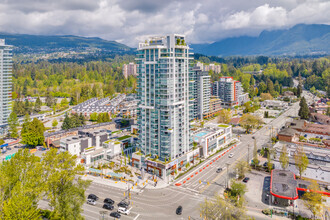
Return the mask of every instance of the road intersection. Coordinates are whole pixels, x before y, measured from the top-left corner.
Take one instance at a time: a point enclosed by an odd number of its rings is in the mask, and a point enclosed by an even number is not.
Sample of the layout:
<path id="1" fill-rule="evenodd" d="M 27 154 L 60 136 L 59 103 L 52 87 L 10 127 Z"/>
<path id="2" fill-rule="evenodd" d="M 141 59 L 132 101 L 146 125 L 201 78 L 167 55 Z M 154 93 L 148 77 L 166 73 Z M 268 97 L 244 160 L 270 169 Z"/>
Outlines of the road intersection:
<path id="1" fill-rule="evenodd" d="M 226 185 L 227 173 L 230 179 L 235 177 L 234 165 L 237 161 L 242 160 L 252 159 L 254 141 L 253 137 L 256 137 L 256 144 L 258 148 L 265 147 L 270 144 L 270 127 L 280 129 L 288 121 L 292 119 L 288 116 L 296 116 L 299 108 L 299 103 L 295 103 L 285 112 L 268 124 L 253 134 L 248 134 L 240 136 L 240 143 L 237 143 L 237 146 L 232 148 L 229 153 L 234 153 L 234 157 L 228 158 L 229 152 L 222 156 L 217 160 L 213 162 L 214 158 L 218 157 L 224 152 L 220 152 L 209 159 L 188 173 L 172 184 L 165 188 L 159 189 L 144 189 L 142 193 L 132 192 L 131 199 L 131 206 L 132 208 L 130 216 L 122 216 L 122 219 L 155 219 L 159 220 L 178 219 L 188 219 L 189 216 L 199 220 L 199 211 L 200 203 L 211 197 L 216 193 L 223 191 Z M 84 211 L 83 215 L 88 219 L 100 219 L 100 212 L 105 210 L 101 208 L 104 197 L 108 197 L 115 200 L 115 209 L 117 208 L 116 204 L 120 202 L 124 197 L 124 190 L 113 187 L 94 183 L 88 189 L 86 194 L 92 193 L 98 195 L 100 199 L 96 206 L 97 207 L 85 204 L 83 207 Z M 176 215 L 175 210 L 179 205 L 183 206 L 183 212 L 181 216 Z M 175 183 L 183 183 L 191 174 L 195 176 L 179 186 L 176 186 Z M 223 168 L 222 172 L 218 173 L 215 171 L 219 168 Z M 109 211 L 105 219 L 110 219 Z M 203 170 L 196 175 L 196 171 Z M 202 168 L 208 164 L 207 169 Z M 250 145 L 250 150 L 247 149 Z"/>

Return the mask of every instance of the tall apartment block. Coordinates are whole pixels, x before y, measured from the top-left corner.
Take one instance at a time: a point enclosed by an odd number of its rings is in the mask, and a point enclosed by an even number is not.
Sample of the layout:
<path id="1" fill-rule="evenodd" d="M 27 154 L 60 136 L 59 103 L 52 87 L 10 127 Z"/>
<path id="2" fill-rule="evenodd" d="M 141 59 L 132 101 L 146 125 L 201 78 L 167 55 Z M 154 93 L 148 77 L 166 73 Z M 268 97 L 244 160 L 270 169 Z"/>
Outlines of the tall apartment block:
<path id="1" fill-rule="evenodd" d="M 218 96 L 221 100 L 222 102 L 221 103 L 222 107 L 232 107 L 234 106 L 243 104 L 249 100 L 248 98 L 248 94 L 243 92 L 243 88 L 242 87 L 241 82 L 233 80 L 233 77 L 220 77 L 220 80 L 213 83 L 213 87 L 212 89 L 213 95 L 214 95 Z"/>
<path id="2" fill-rule="evenodd" d="M 144 42 L 139 44 L 136 61 L 137 65 L 138 79 L 138 87 L 139 107 L 138 111 L 139 139 L 138 145 L 143 155 L 149 155 L 162 161 L 166 160 L 169 161 L 175 160 L 175 163 L 188 152 L 192 149 L 192 143 L 190 135 L 190 122 L 192 119 L 189 111 L 190 99 L 189 89 L 190 81 L 191 60 L 193 59 L 188 47 L 185 42 L 185 35 L 172 34 L 172 35 L 157 37 L 151 37 Z M 160 170 L 156 169 L 157 175 L 164 175 L 158 172 L 165 172 Z"/>
<path id="3" fill-rule="evenodd" d="M 12 57 L 11 46 L 5 44 L 5 40 L 4 39 L 0 39 L 0 134 L 5 132 L 5 130 L 7 126 L 7 120 L 11 112 L 11 104 L 12 84 Z"/>
<path id="4" fill-rule="evenodd" d="M 194 120 L 195 119 L 202 119 L 209 113 L 210 109 L 210 98 L 211 94 L 210 83 L 210 76 L 208 72 L 204 71 L 199 67 L 195 66 L 192 71 L 191 78 L 190 82 L 194 84 L 192 85 L 191 86 L 191 101 L 193 98 L 193 105 L 191 110 L 193 115 Z"/>
<path id="5" fill-rule="evenodd" d="M 137 65 L 134 63 L 130 63 L 128 64 L 124 64 L 123 67 L 122 72 L 125 78 L 129 78 L 127 77 L 131 75 L 136 76 L 137 74 Z"/>

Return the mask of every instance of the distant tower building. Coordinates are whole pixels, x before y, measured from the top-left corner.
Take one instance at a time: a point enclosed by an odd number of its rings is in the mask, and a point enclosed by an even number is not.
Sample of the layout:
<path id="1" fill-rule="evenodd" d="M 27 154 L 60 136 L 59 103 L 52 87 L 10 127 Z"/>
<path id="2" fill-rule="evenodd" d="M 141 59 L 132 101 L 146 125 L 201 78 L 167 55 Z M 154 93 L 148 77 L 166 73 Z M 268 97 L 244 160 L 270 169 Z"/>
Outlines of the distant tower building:
<path id="1" fill-rule="evenodd" d="M 194 89 L 191 93 L 191 95 L 193 95 L 194 102 L 193 109 L 193 118 L 199 119 L 203 119 L 204 115 L 210 111 L 210 98 L 211 94 L 210 83 L 210 76 L 207 71 L 202 71 L 199 66 L 198 68 L 196 65 L 193 69 L 192 74 L 193 78 L 191 79 L 195 82 L 193 87 Z"/>
<path id="2" fill-rule="evenodd" d="M 133 63 L 128 63 L 130 64 L 125 64 L 123 65 L 123 69 L 122 71 L 125 78 L 129 78 L 127 77 L 131 75 L 136 76 L 137 74 L 137 65 Z"/>
<path id="3" fill-rule="evenodd" d="M 171 35 L 156 37 L 151 37 L 144 42 L 139 44 L 136 61 L 138 66 L 138 86 L 139 108 L 138 112 L 139 138 L 139 146 L 142 154 L 157 157 L 162 161 L 172 159 L 177 159 L 173 165 L 177 166 L 178 160 L 183 159 L 185 154 L 189 152 L 192 148 L 192 142 L 190 136 L 190 126 L 191 116 L 189 111 L 190 99 L 190 63 L 193 58 L 189 52 L 189 48 L 186 44 L 184 35 L 171 34 Z M 163 171 L 151 161 L 147 166 L 152 169 L 155 170 L 156 174 L 165 177 Z"/>
<path id="4" fill-rule="evenodd" d="M 207 72 L 211 70 L 215 73 L 220 73 L 221 71 L 221 65 L 216 64 L 212 63 L 208 65 L 201 63 L 202 62 L 197 62 L 195 65 L 195 67 L 199 67 L 202 71 L 207 71 Z"/>
<path id="5" fill-rule="evenodd" d="M 7 119 L 8 119 L 11 112 L 11 105 L 12 97 L 11 99 L 12 91 L 12 57 L 11 46 L 7 45 L 5 45 L 5 41 L 4 39 L 0 39 L 0 134 L 4 134 L 7 124 Z"/>
<path id="6" fill-rule="evenodd" d="M 213 95 L 215 95 L 219 97 L 222 101 L 221 103 L 223 107 L 232 107 L 237 105 L 244 104 L 247 100 L 248 102 L 248 95 L 247 93 L 243 93 L 243 89 L 241 83 L 241 82 L 233 80 L 233 77 L 220 77 L 220 80 L 213 83 L 212 92 L 213 90 Z"/>

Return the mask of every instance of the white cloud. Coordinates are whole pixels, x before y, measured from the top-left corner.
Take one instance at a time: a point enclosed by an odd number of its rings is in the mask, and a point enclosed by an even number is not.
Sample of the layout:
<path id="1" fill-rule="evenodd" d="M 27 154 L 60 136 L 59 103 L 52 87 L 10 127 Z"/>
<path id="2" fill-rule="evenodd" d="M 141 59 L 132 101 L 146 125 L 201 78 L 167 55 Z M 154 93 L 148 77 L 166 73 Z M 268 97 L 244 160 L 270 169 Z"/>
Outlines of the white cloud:
<path id="1" fill-rule="evenodd" d="M 134 47 L 148 35 L 159 35 L 169 33 L 186 33 L 190 43 L 197 43 L 210 42 L 227 37 L 243 35 L 257 35 L 263 30 L 286 28 L 301 23 L 317 23 L 330 24 L 330 18 L 327 14 L 330 10 L 330 2 L 325 0 L 279 0 L 275 1 L 261 0 L 237 0 L 233 1 L 221 0 L 210 0 L 201 2 L 196 0 L 138 0 L 58 0 L 0 0 L 0 32 L 39 34 L 71 34 L 85 36 L 96 36 L 111 40 L 117 40 L 130 46 Z"/>

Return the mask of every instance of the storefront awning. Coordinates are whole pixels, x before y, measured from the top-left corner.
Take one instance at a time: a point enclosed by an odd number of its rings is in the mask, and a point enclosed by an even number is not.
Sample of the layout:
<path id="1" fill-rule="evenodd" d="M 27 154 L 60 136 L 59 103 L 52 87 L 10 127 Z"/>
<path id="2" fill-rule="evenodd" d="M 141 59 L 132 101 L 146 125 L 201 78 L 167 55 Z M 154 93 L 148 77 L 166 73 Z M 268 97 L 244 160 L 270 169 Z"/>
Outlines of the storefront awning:
<path id="1" fill-rule="evenodd" d="M 123 177 L 123 175 L 119 173 L 109 172 L 108 171 L 107 175 L 112 177 L 121 178 Z"/>
<path id="2" fill-rule="evenodd" d="M 98 174 L 102 174 L 102 171 L 98 169 L 90 168 L 89 167 L 89 172 L 98 173 Z"/>

